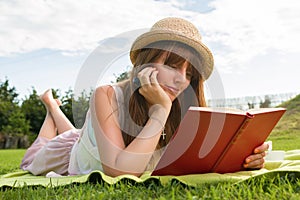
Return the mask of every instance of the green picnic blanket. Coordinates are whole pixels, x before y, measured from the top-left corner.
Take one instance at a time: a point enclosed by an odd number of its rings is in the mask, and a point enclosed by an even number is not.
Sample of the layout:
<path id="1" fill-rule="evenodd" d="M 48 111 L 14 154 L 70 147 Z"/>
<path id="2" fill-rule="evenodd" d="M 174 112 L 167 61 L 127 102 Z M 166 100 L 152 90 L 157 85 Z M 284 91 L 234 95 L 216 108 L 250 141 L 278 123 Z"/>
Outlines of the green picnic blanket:
<path id="1" fill-rule="evenodd" d="M 114 184 L 123 181 L 131 181 L 137 183 L 144 183 L 153 181 L 161 184 L 165 184 L 171 181 L 178 181 L 185 185 L 194 186 L 203 183 L 210 183 L 227 182 L 236 183 L 250 179 L 254 177 L 267 176 L 275 177 L 275 176 L 279 175 L 283 176 L 290 175 L 296 178 L 300 178 L 300 150 L 292 150 L 286 152 L 284 161 L 267 161 L 264 169 L 257 170 L 241 171 L 233 173 L 228 173 L 222 174 L 216 173 L 196 174 L 180 176 L 153 176 L 149 173 L 143 174 L 140 178 L 130 175 L 124 175 L 116 177 L 111 177 L 106 175 L 100 171 L 94 171 L 87 175 L 67 176 L 48 178 L 44 176 L 35 176 L 26 171 L 19 171 L 3 175 L 0 176 L 0 187 L 12 187 L 33 186 L 53 187 L 72 184 L 76 183 L 95 182 L 95 183 L 102 182 L 109 184 Z"/>

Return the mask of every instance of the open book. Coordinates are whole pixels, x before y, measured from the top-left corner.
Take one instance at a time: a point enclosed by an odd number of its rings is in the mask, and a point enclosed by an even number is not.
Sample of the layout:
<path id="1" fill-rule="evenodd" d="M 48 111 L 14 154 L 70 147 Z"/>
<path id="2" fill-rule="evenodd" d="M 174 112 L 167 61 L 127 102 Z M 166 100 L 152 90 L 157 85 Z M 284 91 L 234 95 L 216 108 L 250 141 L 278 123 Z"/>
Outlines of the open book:
<path id="1" fill-rule="evenodd" d="M 254 110 L 250 110 L 246 112 L 234 109 L 197 107 L 190 107 L 181 122 L 173 137 L 165 149 L 152 175 L 181 175 L 213 172 L 222 173 L 228 173 L 243 170 L 243 164 L 246 157 L 253 154 L 254 148 L 262 144 L 267 138 L 276 124 L 285 112 L 285 108 L 263 108 Z"/>

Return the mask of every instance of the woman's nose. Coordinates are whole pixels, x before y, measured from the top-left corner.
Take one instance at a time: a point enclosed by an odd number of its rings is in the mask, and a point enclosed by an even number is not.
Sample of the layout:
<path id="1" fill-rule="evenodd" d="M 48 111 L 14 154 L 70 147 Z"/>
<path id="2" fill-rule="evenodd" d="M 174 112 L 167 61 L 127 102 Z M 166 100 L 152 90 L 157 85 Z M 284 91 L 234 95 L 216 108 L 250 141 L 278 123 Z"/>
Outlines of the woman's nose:
<path id="1" fill-rule="evenodd" d="M 186 82 L 187 78 L 186 80 L 186 70 L 184 69 L 178 69 L 177 71 L 176 69 L 175 80 L 177 82 Z"/>

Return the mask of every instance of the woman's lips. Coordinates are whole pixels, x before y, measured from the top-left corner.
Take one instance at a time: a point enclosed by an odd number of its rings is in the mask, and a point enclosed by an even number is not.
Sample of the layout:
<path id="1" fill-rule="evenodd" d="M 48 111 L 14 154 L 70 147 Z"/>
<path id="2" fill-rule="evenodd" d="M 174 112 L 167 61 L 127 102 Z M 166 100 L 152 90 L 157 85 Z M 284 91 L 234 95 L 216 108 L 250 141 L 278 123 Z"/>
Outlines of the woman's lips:
<path id="1" fill-rule="evenodd" d="M 171 86 L 165 85 L 161 85 L 163 89 L 165 89 L 166 90 L 174 96 L 176 97 L 179 92 L 179 89 L 176 88 Z"/>

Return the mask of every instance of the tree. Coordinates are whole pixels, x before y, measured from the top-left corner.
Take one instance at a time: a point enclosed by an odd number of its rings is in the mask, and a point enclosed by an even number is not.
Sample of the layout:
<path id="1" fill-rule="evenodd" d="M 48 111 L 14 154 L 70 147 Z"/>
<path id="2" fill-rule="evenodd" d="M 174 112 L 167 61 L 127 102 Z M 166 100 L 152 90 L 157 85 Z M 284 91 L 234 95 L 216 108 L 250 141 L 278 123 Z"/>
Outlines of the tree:
<path id="1" fill-rule="evenodd" d="M 125 80 L 129 78 L 129 73 L 128 72 L 125 72 L 121 73 L 118 77 L 117 75 L 116 82 L 119 82 Z"/>
<path id="2" fill-rule="evenodd" d="M 73 99 L 72 106 L 73 116 L 75 123 L 76 127 L 81 128 L 85 122 L 86 114 L 89 108 L 89 104 L 90 98 L 92 94 L 92 91 L 87 95 L 85 91 L 83 91 L 80 96 Z"/>
<path id="3" fill-rule="evenodd" d="M 269 96 L 266 95 L 265 98 L 264 102 L 260 102 L 260 108 L 269 108 L 271 105 L 271 101 L 269 97 Z"/>
<path id="4" fill-rule="evenodd" d="M 15 136 L 20 136 L 27 135 L 30 131 L 29 132 L 30 127 L 29 122 L 30 121 L 26 120 L 25 116 L 22 112 L 20 108 L 19 107 L 9 116 L 7 126 L 6 124 L 3 128 L 3 132 L 7 134 L 12 134 Z"/>
<path id="5" fill-rule="evenodd" d="M 8 120 L 12 113 L 16 112 L 15 111 L 18 107 L 18 101 L 17 99 L 18 95 L 16 92 L 16 91 L 15 87 L 10 87 L 9 82 L 7 79 L 3 82 L 0 82 L 0 132 L 2 131 L 3 133 L 3 128 L 8 125 L 9 121 L 10 120 Z"/>
<path id="6" fill-rule="evenodd" d="M 33 134 L 38 134 L 40 129 L 42 125 L 46 114 L 46 110 L 38 95 L 36 90 L 33 88 L 32 87 L 32 91 L 28 98 L 27 96 L 26 96 L 22 103 L 21 108 L 21 109 L 25 116 L 28 121 L 29 119 L 30 128 L 30 132 L 35 133 Z"/>
<path id="7" fill-rule="evenodd" d="M 10 111 L 12 106 L 10 102 L 2 101 L 1 99 L 0 104 L 0 132 L 4 129 L 2 128 L 8 124 L 8 120 L 9 114 L 11 111 Z"/>
<path id="8" fill-rule="evenodd" d="M 69 120 L 70 120 L 73 125 L 75 126 L 73 115 L 72 108 L 72 103 L 74 96 L 73 92 L 70 88 L 65 94 L 62 98 L 61 96 L 61 103 L 62 101 L 61 109 Z"/>
<path id="9" fill-rule="evenodd" d="M 123 73 L 116 75 L 115 73 L 114 75 L 116 78 L 116 82 L 120 82 L 129 78 L 130 76 L 130 70 L 131 66 L 127 66 L 127 68 L 125 72 L 121 72 Z"/>
<path id="10" fill-rule="evenodd" d="M 7 79 L 3 82 L 0 82 L 0 101 L 6 102 L 10 102 L 16 104 L 18 104 L 18 99 L 17 101 L 18 93 L 17 95 L 15 87 L 11 87 L 9 86 L 9 82 Z"/>

